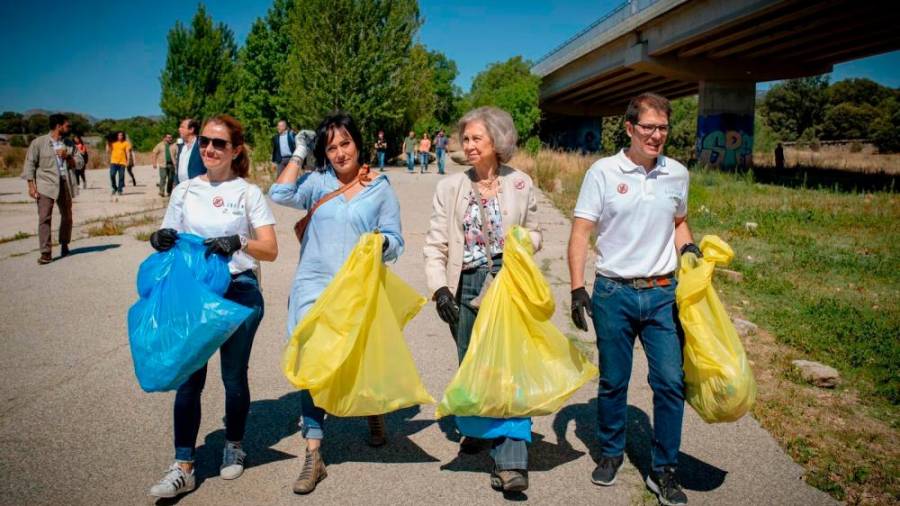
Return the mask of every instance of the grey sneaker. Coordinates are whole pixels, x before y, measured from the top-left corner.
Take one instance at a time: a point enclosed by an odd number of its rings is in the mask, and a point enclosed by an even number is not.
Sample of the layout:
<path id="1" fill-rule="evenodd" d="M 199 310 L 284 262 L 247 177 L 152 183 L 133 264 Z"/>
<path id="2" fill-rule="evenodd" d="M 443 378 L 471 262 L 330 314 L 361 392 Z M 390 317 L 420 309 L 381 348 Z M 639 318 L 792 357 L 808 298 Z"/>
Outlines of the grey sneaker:
<path id="1" fill-rule="evenodd" d="M 239 445 L 231 442 L 227 442 L 223 454 L 223 460 L 220 469 L 220 477 L 225 480 L 232 480 L 240 477 L 244 470 L 244 461 L 246 454 Z"/>
<path id="2" fill-rule="evenodd" d="M 151 496 L 159 498 L 173 498 L 177 496 L 194 490 L 196 485 L 195 476 L 193 471 L 189 474 L 183 471 L 177 462 L 171 465 L 166 474 L 158 483 L 151 487 L 149 492 Z"/>

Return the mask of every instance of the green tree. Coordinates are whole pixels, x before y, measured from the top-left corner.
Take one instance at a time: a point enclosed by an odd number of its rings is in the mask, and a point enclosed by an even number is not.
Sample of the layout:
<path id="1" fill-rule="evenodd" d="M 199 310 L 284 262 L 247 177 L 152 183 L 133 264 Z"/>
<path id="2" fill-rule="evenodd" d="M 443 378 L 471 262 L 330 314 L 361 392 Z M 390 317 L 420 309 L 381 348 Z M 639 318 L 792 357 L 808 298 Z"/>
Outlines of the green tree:
<path id="1" fill-rule="evenodd" d="M 160 106 L 170 125 L 185 117 L 203 118 L 220 113 L 234 113 L 235 94 L 237 81 L 235 67 L 237 49 L 232 31 L 222 23 L 215 24 L 201 2 L 189 28 L 177 21 L 167 35 L 168 51 L 165 66 L 160 76 L 161 90 Z"/>
<path id="2" fill-rule="evenodd" d="M 828 107 L 828 75 L 788 80 L 773 86 L 765 96 L 761 109 L 767 123 L 782 140 L 794 141 L 810 129 L 815 136 L 822 123 Z"/>
<path id="3" fill-rule="evenodd" d="M 869 137 L 869 127 L 879 116 L 879 112 L 874 106 L 864 103 L 859 105 L 849 102 L 841 102 L 830 107 L 825 115 L 822 127 L 822 139 L 864 139 Z"/>
<path id="4" fill-rule="evenodd" d="M 27 132 L 36 135 L 42 135 L 47 133 L 49 129 L 49 117 L 41 113 L 31 115 L 26 119 L 27 123 Z"/>
<path id="5" fill-rule="evenodd" d="M 413 38 L 421 23 L 416 0 L 305 0 L 296 3 L 290 12 L 288 29 L 291 50 L 282 87 L 287 114 L 299 125 L 316 125 L 327 113 L 340 108 L 351 114 L 358 123 L 365 139 L 372 139 L 376 130 L 384 130 L 394 150 L 403 136 L 403 132 L 415 118 L 409 114 L 410 103 L 419 91 L 414 88 L 413 73 L 410 58 Z"/>
<path id="6" fill-rule="evenodd" d="M 459 115 L 458 106 L 461 90 L 453 83 L 458 75 L 458 69 L 455 62 L 439 51 L 429 51 L 428 57 L 429 66 L 431 70 L 434 87 L 433 92 L 435 103 L 433 116 L 442 127 L 449 127 L 457 120 Z"/>
<path id="7" fill-rule="evenodd" d="M 236 100 L 237 117 L 244 123 L 249 144 L 255 144 L 265 142 L 277 119 L 285 115 L 286 111 L 282 90 L 284 73 L 290 49 L 290 37 L 287 31 L 290 10 L 294 4 L 292 0 L 275 0 L 264 19 L 257 19 L 253 24 L 244 45 L 238 53 L 238 88 Z"/>
<path id="8" fill-rule="evenodd" d="M 828 87 L 828 95 L 829 101 L 832 106 L 836 106 L 843 103 L 849 103 L 858 106 L 866 105 L 873 106 L 877 106 L 887 99 L 893 96 L 893 91 L 889 88 L 881 85 L 869 79 L 863 78 L 851 78 L 834 83 Z"/>
<path id="9" fill-rule="evenodd" d="M 870 133 L 873 140 L 880 152 L 890 153 L 891 152 L 900 152 L 900 114 L 900 99 L 892 97 L 882 102 L 880 109 L 881 113 L 871 126 Z"/>
<path id="10" fill-rule="evenodd" d="M 696 155 L 695 151 L 697 132 L 698 96 L 690 96 L 671 101 L 672 115 L 669 119 L 670 131 L 666 147 L 666 154 L 683 162 L 693 159 Z"/>
<path id="11" fill-rule="evenodd" d="M 496 106 L 511 114 L 520 139 L 524 141 L 534 133 L 540 119 L 540 111 L 538 104 L 540 78 L 530 72 L 531 63 L 516 55 L 505 62 L 493 63 L 475 77 L 470 91 L 464 102 L 467 107 Z"/>
<path id="12" fill-rule="evenodd" d="M 27 130 L 27 122 L 22 114 L 10 111 L 5 111 L 0 116 L 0 133 L 11 134 L 24 134 Z"/>
<path id="13" fill-rule="evenodd" d="M 624 123 L 624 115 L 619 115 L 615 116 L 605 117 L 602 120 L 601 145 L 603 152 L 608 154 L 612 154 L 630 145 L 630 139 L 627 135 Z"/>

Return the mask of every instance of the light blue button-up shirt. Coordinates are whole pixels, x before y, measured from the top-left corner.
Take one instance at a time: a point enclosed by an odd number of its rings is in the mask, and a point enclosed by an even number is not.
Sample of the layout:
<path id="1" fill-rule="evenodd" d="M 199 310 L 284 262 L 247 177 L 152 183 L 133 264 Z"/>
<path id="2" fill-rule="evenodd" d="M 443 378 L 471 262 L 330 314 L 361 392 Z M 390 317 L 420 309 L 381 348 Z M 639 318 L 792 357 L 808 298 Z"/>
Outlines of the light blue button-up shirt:
<path id="1" fill-rule="evenodd" d="M 403 252 L 404 244 L 401 227 L 399 202 L 387 176 L 381 174 L 349 201 L 342 195 L 330 200 L 316 209 L 315 213 L 306 230 L 301 246 L 301 255 L 293 283 L 289 303 L 287 330 L 289 336 L 334 277 L 358 242 L 363 234 L 378 229 L 389 243 L 383 255 L 384 261 L 394 261 Z M 269 196 L 275 203 L 303 210 L 308 209 L 326 195 L 340 187 L 340 183 L 330 167 L 323 172 L 314 172 L 303 175 L 295 184 L 273 184 L 269 191 Z"/>

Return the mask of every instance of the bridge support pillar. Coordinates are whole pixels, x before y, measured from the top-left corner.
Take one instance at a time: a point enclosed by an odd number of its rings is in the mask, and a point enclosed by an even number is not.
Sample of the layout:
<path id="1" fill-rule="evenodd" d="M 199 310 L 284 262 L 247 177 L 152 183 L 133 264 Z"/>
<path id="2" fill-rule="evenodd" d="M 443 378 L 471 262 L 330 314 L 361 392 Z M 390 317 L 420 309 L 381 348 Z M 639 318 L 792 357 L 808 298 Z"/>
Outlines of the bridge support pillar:
<path id="1" fill-rule="evenodd" d="M 754 82 L 720 82 L 700 81 L 696 151 L 698 160 L 703 164 L 727 170 L 743 170 L 752 167 L 755 101 L 756 86 Z"/>

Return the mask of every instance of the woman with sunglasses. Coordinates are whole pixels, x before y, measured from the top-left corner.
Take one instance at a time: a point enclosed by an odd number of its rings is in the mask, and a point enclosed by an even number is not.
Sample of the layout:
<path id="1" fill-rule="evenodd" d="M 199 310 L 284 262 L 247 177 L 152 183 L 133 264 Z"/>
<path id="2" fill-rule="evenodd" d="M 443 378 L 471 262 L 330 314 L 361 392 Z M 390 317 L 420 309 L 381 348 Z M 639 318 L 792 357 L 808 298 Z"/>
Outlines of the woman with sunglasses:
<path id="1" fill-rule="evenodd" d="M 287 330 L 289 336 L 334 277 L 364 233 L 379 230 L 384 237 L 382 253 L 384 261 L 395 260 L 403 251 L 404 243 L 401 233 L 399 201 L 385 174 L 369 175 L 363 165 L 362 137 L 353 119 L 345 113 L 337 112 L 323 119 L 317 130 L 314 150 L 315 158 L 326 163 L 324 171 L 307 173 L 298 179 L 301 162 L 309 148 L 300 142 L 294 155 L 269 192 L 271 199 L 279 204 L 307 211 L 322 200 L 321 205 L 316 207 L 301 240 L 301 254 L 289 300 Z M 323 427 L 325 412 L 315 405 L 309 391 L 300 391 L 301 432 L 307 444 L 302 472 L 293 485 L 294 493 L 309 494 L 326 475 L 325 466 L 319 451 L 324 436 Z M 385 444 L 384 415 L 368 417 L 370 433 L 369 444 L 376 447 Z M 322 199 L 340 189 L 343 193 L 327 200 Z"/>
<path id="2" fill-rule="evenodd" d="M 220 474 L 224 480 L 236 479 L 242 474 L 246 455 L 241 446 L 250 403 L 247 369 L 253 339 L 264 312 L 264 302 L 254 270 L 258 269 L 259 261 L 274 261 L 278 254 L 273 215 L 260 189 L 244 180 L 249 170 L 249 161 L 244 144 L 243 128 L 237 120 L 227 115 L 219 115 L 207 120 L 198 139 L 201 158 L 208 172 L 181 183 L 173 190 L 161 229 L 151 235 L 150 243 L 157 251 L 166 251 L 174 246 L 179 232 L 190 233 L 206 238 L 207 254 L 218 254 L 228 258 L 232 281 L 224 297 L 253 309 L 251 315 L 220 348 L 221 371 L 225 394 L 225 434 L 226 440 Z M 194 490 L 195 485 L 193 466 L 196 440 L 200 425 L 202 393 L 208 368 L 204 365 L 178 388 L 174 406 L 174 434 L 175 460 L 161 480 L 150 489 L 150 496 L 169 498 Z"/>

